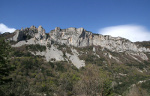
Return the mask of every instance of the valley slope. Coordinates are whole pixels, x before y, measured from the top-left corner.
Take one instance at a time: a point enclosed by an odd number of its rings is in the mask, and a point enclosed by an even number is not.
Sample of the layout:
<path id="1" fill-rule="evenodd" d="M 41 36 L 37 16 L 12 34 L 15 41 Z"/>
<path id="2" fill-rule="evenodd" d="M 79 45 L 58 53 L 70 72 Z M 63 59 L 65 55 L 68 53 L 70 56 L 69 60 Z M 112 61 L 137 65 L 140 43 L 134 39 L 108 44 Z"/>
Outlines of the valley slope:
<path id="1" fill-rule="evenodd" d="M 1 34 L 1 37 L 5 37 L 5 38 L 10 44 L 13 50 L 12 52 L 10 65 L 11 64 L 15 66 L 15 70 L 11 73 L 10 77 L 14 80 L 9 88 L 14 95 L 12 88 L 19 93 L 23 95 L 24 93 L 20 90 L 14 88 L 15 83 L 18 88 L 22 88 L 22 90 L 27 90 L 28 94 L 37 96 L 37 94 L 42 95 L 46 94 L 58 96 L 84 96 L 103 96 L 120 96 L 118 95 L 127 96 L 150 96 L 150 91 L 148 86 L 150 83 L 150 49 L 149 41 L 145 42 L 132 42 L 127 39 L 120 37 L 114 37 L 107 35 L 95 34 L 91 32 L 87 31 L 83 28 L 72 28 L 62 29 L 58 27 L 48 33 L 45 33 L 45 29 L 40 25 L 37 29 L 34 25 L 29 28 L 24 28 L 26 29 L 17 30 L 13 33 L 7 33 Z M 144 83 L 137 83 L 142 82 Z"/>

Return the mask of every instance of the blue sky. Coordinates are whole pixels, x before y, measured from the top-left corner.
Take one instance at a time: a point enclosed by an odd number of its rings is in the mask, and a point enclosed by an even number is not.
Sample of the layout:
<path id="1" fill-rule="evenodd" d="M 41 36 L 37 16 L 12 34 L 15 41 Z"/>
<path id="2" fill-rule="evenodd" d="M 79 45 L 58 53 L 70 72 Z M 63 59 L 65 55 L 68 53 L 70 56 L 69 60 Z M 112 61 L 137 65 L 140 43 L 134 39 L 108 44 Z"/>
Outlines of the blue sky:
<path id="1" fill-rule="evenodd" d="M 120 26 L 129 26 L 127 25 L 136 26 L 142 26 L 142 28 L 148 32 L 149 32 L 150 28 L 150 0 L 0 0 L 0 23 L 4 24 L 8 27 L 17 29 L 21 29 L 21 27 L 26 28 L 24 27 L 29 27 L 34 24 L 37 28 L 40 25 L 42 25 L 44 29 L 48 32 L 56 27 L 59 27 L 63 29 L 65 28 L 74 27 L 78 28 L 82 27 L 89 31 L 91 31 L 94 33 L 104 33 L 100 31 L 106 28 Z"/>

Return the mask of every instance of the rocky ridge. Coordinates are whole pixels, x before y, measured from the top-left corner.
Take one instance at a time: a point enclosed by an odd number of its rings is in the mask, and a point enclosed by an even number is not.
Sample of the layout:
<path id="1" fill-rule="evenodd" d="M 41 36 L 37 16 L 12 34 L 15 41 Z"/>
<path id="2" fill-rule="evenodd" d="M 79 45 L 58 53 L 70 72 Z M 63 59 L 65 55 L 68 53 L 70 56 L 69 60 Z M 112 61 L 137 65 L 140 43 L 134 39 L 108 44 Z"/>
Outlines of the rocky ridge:
<path id="1" fill-rule="evenodd" d="M 142 47 L 132 42 L 127 39 L 119 37 L 114 37 L 107 35 L 95 34 L 91 32 L 87 31 L 83 28 L 73 28 L 73 27 L 65 29 L 60 29 L 62 28 L 56 27 L 53 31 L 52 29 L 49 33 L 45 33 L 45 29 L 41 26 L 40 25 L 37 29 L 35 26 L 30 26 L 32 27 L 19 30 L 14 31 L 15 35 L 11 38 L 8 39 L 17 42 L 17 43 L 11 46 L 15 47 L 19 47 L 26 44 L 26 45 L 31 44 L 39 44 L 47 47 L 45 52 L 38 52 L 34 55 L 40 55 L 45 56 L 46 60 L 49 61 L 53 58 L 55 58 L 57 62 L 58 61 L 62 60 L 62 61 L 67 59 L 68 60 L 72 61 L 73 64 L 79 68 L 86 65 L 85 64 L 84 61 L 80 60 L 77 55 L 76 52 L 72 51 L 73 53 L 73 55 L 66 53 L 67 58 L 63 58 L 61 50 L 57 50 L 57 47 L 55 48 L 53 45 L 54 44 L 58 43 L 56 44 L 71 46 L 79 48 L 81 48 L 89 46 L 99 46 L 103 49 L 102 50 L 106 48 L 108 50 L 112 52 L 124 52 L 130 56 L 138 61 L 138 60 L 137 56 L 143 60 L 148 60 L 148 58 L 146 54 L 144 53 L 150 52 L 150 49 L 148 48 Z M 76 60 L 70 59 L 74 57 L 79 62 L 73 62 Z M 109 53 L 108 57 L 115 58 Z M 51 47 L 51 48 L 48 48 L 48 45 L 52 45 Z M 71 50 L 76 50 L 73 48 L 71 48 Z M 54 54 L 57 54 L 55 57 Z M 52 46 L 54 47 L 53 49 Z M 52 51 L 55 50 L 57 51 Z"/>
<path id="2" fill-rule="evenodd" d="M 143 47 L 141 47 L 132 42 L 127 39 L 119 37 L 114 37 L 107 35 L 95 34 L 91 32 L 87 31 L 83 28 L 73 28 L 73 27 L 65 29 L 61 29 L 58 27 L 55 28 L 55 30 L 51 30 L 49 34 L 47 35 L 46 36 L 45 29 L 44 30 L 42 26 L 39 26 L 37 29 L 35 26 L 31 26 L 30 28 L 20 29 L 22 30 L 16 30 L 15 32 L 15 36 L 10 40 L 16 41 L 20 41 L 28 39 L 29 43 L 31 40 L 29 39 L 33 39 L 35 43 L 39 41 L 41 41 L 42 42 L 38 44 L 46 43 L 44 44 L 50 43 L 50 45 L 52 41 L 56 42 L 60 44 L 70 45 L 76 47 L 81 47 L 92 46 L 92 45 L 96 46 L 100 46 L 108 49 L 112 51 L 121 52 L 127 51 L 140 52 L 150 52 L 150 49 Z"/>

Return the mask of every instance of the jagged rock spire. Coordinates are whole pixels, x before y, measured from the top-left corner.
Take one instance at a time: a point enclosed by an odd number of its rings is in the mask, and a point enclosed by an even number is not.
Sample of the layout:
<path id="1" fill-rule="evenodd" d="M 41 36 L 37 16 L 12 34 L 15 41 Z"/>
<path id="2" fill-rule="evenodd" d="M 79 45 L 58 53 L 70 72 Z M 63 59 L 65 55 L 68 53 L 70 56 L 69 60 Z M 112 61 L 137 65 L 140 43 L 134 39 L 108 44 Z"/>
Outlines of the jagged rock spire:
<path id="1" fill-rule="evenodd" d="M 38 28 L 38 32 L 35 36 L 35 38 L 41 40 L 41 39 L 46 40 L 46 38 L 45 29 L 40 25 Z"/>
<path id="2" fill-rule="evenodd" d="M 38 33 L 45 33 L 45 29 L 42 29 L 44 28 L 40 25 L 38 28 Z"/>
<path id="3" fill-rule="evenodd" d="M 55 30 L 55 32 L 59 32 L 61 30 L 60 27 L 56 27 Z"/>
<path id="4" fill-rule="evenodd" d="M 30 27 L 30 29 L 34 29 L 33 30 L 37 28 L 33 25 Z"/>

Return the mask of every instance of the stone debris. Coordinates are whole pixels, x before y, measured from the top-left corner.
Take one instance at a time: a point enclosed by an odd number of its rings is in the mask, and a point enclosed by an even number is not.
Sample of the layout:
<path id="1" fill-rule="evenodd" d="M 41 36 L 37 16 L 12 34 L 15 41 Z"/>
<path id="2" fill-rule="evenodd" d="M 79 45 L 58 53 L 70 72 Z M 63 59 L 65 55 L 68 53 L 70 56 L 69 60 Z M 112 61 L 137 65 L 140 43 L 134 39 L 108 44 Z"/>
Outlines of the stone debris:
<path id="1" fill-rule="evenodd" d="M 80 60 L 78 56 L 79 53 L 74 49 L 71 49 L 73 54 L 74 55 L 72 55 L 68 53 L 66 53 L 67 58 L 73 63 L 73 65 L 77 67 L 78 68 L 84 67 L 85 65 L 85 61 L 84 60 Z"/>

